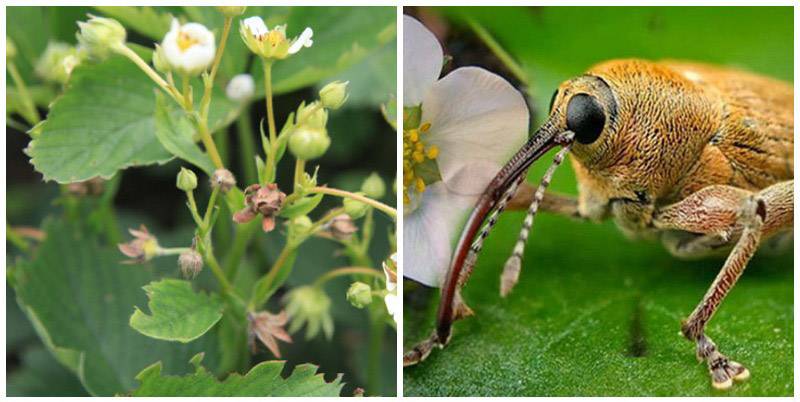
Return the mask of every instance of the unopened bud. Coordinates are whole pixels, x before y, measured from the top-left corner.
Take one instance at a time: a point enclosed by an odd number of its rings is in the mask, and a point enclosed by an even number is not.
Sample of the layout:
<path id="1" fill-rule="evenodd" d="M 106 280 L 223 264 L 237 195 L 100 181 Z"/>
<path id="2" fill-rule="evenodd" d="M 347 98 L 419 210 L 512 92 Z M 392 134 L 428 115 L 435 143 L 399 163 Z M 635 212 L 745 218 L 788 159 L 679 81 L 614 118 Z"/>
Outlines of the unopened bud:
<path id="1" fill-rule="evenodd" d="M 171 71 L 171 66 L 166 59 L 163 48 L 157 43 L 153 52 L 152 58 L 152 62 L 155 69 L 159 72 L 163 73 L 167 73 Z"/>
<path id="2" fill-rule="evenodd" d="M 361 187 L 361 191 L 366 195 L 371 198 L 376 199 L 380 199 L 385 195 L 386 191 L 386 186 L 383 180 L 377 173 L 374 172 L 366 178 Z"/>
<path id="3" fill-rule="evenodd" d="M 203 260 L 201 255 L 193 249 L 190 249 L 180 254 L 178 261 L 180 269 L 184 277 L 188 279 L 193 278 L 202 270 L 203 264 Z"/>
<path id="4" fill-rule="evenodd" d="M 320 99 L 324 107 L 333 110 L 340 108 L 344 104 L 348 97 L 347 89 L 348 81 L 344 82 L 340 81 L 334 81 L 324 86 L 319 92 Z"/>
<path id="5" fill-rule="evenodd" d="M 232 189 L 236 184 L 235 178 L 231 172 L 226 169 L 222 168 L 214 171 L 214 172 L 211 178 L 211 188 L 219 188 L 220 192 L 226 193 Z"/>
<path id="6" fill-rule="evenodd" d="M 325 128 L 327 124 L 328 112 L 319 101 L 314 101 L 307 105 L 301 104 L 297 111 L 296 118 L 297 125 L 301 125 L 316 128 Z"/>
<path id="7" fill-rule="evenodd" d="M 290 243 L 298 244 L 302 238 L 306 236 L 313 225 L 312 221 L 309 217 L 305 215 L 301 215 L 292 219 L 289 223 L 288 229 L 287 240 Z"/>
<path id="8" fill-rule="evenodd" d="M 177 176 L 177 182 L 176 184 L 177 188 L 185 192 L 192 191 L 197 187 L 197 178 L 194 172 L 190 170 L 182 167 Z"/>
<path id="9" fill-rule="evenodd" d="M 366 214 L 370 207 L 366 204 L 362 202 L 349 198 L 345 198 L 343 201 L 344 211 L 353 219 L 358 219 Z"/>
<path id="10" fill-rule="evenodd" d="M 80 29 L 77 35 L 78 42 L 85 48 L 91 57 L 101 59 L 108 57 L 113 49 L 120 46 L 124 46 L 126 38 L 126 30 L 119 22 L 114 19 L 89 15 L 89 20 L 85 22 L 77 22 Z"/>
<path id="11" fill-rule="evenodd" d="M 240 74 L 233 77 L 226 87 L 226 94 L 229 99 L 238 102 L 243 102 L 253 97 L 255 90 L 255 83 L 253 77 L 249 74 Z"/>
<path id="12" fill-rule="evenodd" d="M 354 282 L 350 287 L 347 292 L 346 297 L 349 302 L 355 307 L 361 309 L 368 305 L 372 302 L 372 290 L 370 286 L 365 283 L 361 282 Z"/>
<path id="13" fill-rule="evenodd" d="M 243 14 L 248 6 L 216 6 L 217 10 L 221 13 L 226 17 L 235 17 Z"/>
<path id="14" fill-rule="evenodd" d="M 327 150 L 331 142 L 330 138 L 324 128 L 314 128 L 307 126 L 299 126 L 290 135 L 288 146 L 293 155 L 297 158 L 303 160 L 311 160 L 321 157 Z"/>
<path id="15" fill-rule="evenodd" d="M 65 43 L 55 42 L 49 42 L 45 50 L 36 62 L 35 69 L 36 74 L 45 80 L 62 84 L 67 82 L 73 68 L 79 62 L 77 49 Z"/>
<path id="16" fill-rule="evenodd" d="M 329 228 L 331 233 L 336 239 L 341 240 L 349 240 L 352 236 L 358 229 L 354 223 L 352 218 L 347 214 L 340 214 L 335 217 L 331 220 L 329 224 Z"/>

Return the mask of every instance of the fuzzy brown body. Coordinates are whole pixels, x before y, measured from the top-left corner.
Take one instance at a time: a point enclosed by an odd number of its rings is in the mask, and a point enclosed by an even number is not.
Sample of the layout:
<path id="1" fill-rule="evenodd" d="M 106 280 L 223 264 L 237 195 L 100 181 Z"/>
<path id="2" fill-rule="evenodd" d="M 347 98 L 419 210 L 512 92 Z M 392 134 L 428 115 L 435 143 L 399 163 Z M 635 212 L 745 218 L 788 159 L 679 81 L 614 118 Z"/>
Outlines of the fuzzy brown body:
<path id="1" fill-rule="evenodd" d="M 668 61 L 655 63 L 639 60 L 619 60 L 602 63 L 592 68 L 586 74 L 602 78 L 616 95 L 619 113 L 603 138 L 589 145 L 575 144 L 572 150 L 572 164 L 577 176 L 579 189 L 579 213 L 596 221 L 610 215 L 628 235 L 649 235 L 654 229 L 653 218 L 660 207 L 677 202 L 702 189 L 714 185 L 725 185 L 749 191 L 758 191 L 774 184 L 793 179 L 793 90 L 790 84 L 745 72 L 700 64 Z M 580 78 L 563 84 L 559 96 L 568 96 L 565 91 L 574 90 Z"/>

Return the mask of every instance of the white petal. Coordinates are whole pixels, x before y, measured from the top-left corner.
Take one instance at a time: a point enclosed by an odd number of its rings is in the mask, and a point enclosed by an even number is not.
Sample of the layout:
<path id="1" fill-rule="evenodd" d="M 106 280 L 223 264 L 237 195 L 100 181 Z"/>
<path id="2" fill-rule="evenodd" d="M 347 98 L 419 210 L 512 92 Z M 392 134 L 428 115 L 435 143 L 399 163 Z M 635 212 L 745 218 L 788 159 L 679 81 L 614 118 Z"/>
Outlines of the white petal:
<path id="1" fill-rule="evenodd" d="M 428 90 L 440 76 L 444 58 L 442 47 L 434 35 L 418 21 L 410 16 L 404 15 L 403 72 L 404 76 L 403 101 L 405 108 L 419 105 Z"/>
<path id="2" fill-rule="evenodd" d="M 247 100 L 253 96 L 255 88 L 254 78 L 249 74 L 240 74 L 233 77 L 226 87 L 226 96 L 233 101 L 240 102 Z"/>
<path id="3" fill-rule="evenodd" d="M 313 43 L 312 37 L 313 35 L 313 30 L 307 26 L 298 38 L 294 40 L 288 50 L 288 54 L 294 54 L 298 52 L 302 47 L 311 47 Z"/>
<path id="4" fill-rule="evenodd" d="M 521 93 L 501 77 L 478 67 L 463 67 L 455 70 L 434 84 L 423 100 L 422 121 L 432 124 L 425 141 L 439 146 L 438 165 L 443 179 L 450 190 L 462 194 L 479 194 L 499 170 L 528 138 L 529 111 Z"/>
<path id="5" fill-rule="evenodd" d="M 409 278 L 429 286 L 440 286 L 448 269 L 454 246 L 460 234 L 468 214 L 474 206 L 477 197 L 457 195 L 449 192 L 442 182 L 437 182 L 427 187 L 422 196 L 420 206 L 414 211 L 404 216 L 404 252 L 403 275 Z"/>
<path id="6" fill-rule="evenodd" d="M 253 16 L 245 19 L 242 22 L 248 29 L 253 37 L 260 38 L 268 34 L 269 30 L 262 18 L 257 16 Z"/>
<path id="7" fill-rule="evenodd" d="M 384 300 L 386 305 L 387 311 L 392 316 L 394 320 L 398 323 L 401 318 L 400 315 L 400 311 L 398 303 L 397 295 L 393 294 L 394 293 L 390 293 L 385 296 Z"/>

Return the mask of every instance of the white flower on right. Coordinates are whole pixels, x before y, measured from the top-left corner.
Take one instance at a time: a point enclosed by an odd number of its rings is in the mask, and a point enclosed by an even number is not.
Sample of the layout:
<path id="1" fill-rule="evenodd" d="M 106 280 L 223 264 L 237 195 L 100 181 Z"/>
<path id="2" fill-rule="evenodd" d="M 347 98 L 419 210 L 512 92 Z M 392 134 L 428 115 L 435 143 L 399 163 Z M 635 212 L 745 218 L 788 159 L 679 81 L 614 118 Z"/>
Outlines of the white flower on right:
<path id="1" fill-rule="evenodd" d="M 390 258 L 384 261 L 382 265 L 386 279 L 386 285 L 387 293 L 384 297 L 384 301 L 388 312 L 398 324 L 402 318 L 397 291 L 397 274 L 396 270 L 397 264 L 397 254 L 393 253 Z"/>
<path id="2" fill-rule="evenodd" d="M 279 25 L 270 30 L 261 17 L 254 16 L 245 19 L 240 22 L 240 36 L 248 48 L 254 53 L 265 59 L 284 59 L 298 52 L 305 47 L 307 48 L 313 46 L 313 30 L 307 26 L 299 36 L 291 40 L 287 39 L 286 34 L 286 25 Z"/>
<path id="3" fill-rule="evenodd" d="M 440 286 L 448 267 L 454 247 L 468 214 L 482 191 L 512 155 L 527 140 L 529 112 L 522 95 L 503 78 L 484 69 L 475 67 L 458 68 L 440 79 L 444 56 L 441 46 L 433 34 L 414 18 L 404 15 L 404 125 L 403 140 L 404 250 L 404 276 L 430 286 Z"/>
<path id="4" fill-rule="evenodd" d="M 170 31 L 165 36 L 160 46 L 163 52 L 164 61 L 175 71 L 182 75 L 195 76 L 210 68 L 216 53 L 215 35 L 203 25 L 198 23 L 189 23 L 182 25 L 177 20 L 173 18 Z"/>
<path id="5" fill-rule="evenodd" d="M 255 83 L 253 77 L 249 74 L 238 74 L 232 78 L 226 87 L 226 94 L 228 98 L 236 102 L 242 102 L 248 100 L 253 96 L 255 89 Z"/>

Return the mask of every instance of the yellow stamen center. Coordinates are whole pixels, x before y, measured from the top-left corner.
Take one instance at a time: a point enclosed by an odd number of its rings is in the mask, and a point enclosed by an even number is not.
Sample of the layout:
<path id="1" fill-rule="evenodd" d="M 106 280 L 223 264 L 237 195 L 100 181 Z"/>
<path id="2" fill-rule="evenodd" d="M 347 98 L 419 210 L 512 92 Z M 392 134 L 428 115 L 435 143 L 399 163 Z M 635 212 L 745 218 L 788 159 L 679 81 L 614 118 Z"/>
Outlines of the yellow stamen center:
<path id="1" fill-rule="evenodd" d="M 284 35 L 281 31 L 277 29 L 274 29 L 268 33 L 267 38 L 271 47 L 276 47 L 282 42 L 286 40 L 285 33 Z"/>
<path id="2" fill-rule="evenodd" d="M 430 130 L 431 123 L 422 123 L 419 128 L 404 130 L 403 135 L 403 198 L 405 204 L 409 204 L 411 200 L 410 196 L 412 192 L 421 193 L 425 190 L 427 184 L 424 178 L 419 175 L 417 170 L 421 165 L 427 161 L 433 161 L 438 157 L 439 151 L 437 145 L 426 145 L 423 139 L 424 135 Z"/>
<path id="3" fill-rule="evenodd" d="M 177 43 L 180 50 L 183 52 L 187 51 L 191 47 L 200 43 L 197 39 L 184 32 L 180 32 L 177 39 Z"/>

